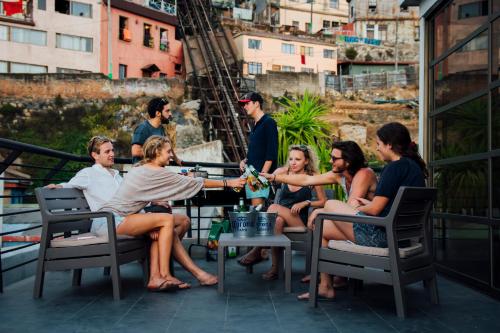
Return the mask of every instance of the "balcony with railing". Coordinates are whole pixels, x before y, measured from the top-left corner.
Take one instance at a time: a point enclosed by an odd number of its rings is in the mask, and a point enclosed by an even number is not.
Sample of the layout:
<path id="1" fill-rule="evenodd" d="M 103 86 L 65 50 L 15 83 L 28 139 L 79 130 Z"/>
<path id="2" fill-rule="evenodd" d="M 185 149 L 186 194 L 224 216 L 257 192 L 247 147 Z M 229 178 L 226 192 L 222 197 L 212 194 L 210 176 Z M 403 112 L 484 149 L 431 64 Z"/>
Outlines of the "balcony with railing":
<path id="1" fill-rule="evenodd" d="M 362 289 L 338 289 L 335 301 L 321 301 L 316 309 L 296 299 L 297 294 L 308 290 L 309 285 L 299 282 L 303 276 L 304 256 L 297 252 L 292 259 L 292 293 L 285 293 L 283 280 L 263 281 L 260 275 L 269 269 L 270 261 L 255 265 L 251 275 L 233 259 L 227 259 L 225 293 L 219 294 L 216 287 L 204 287 L 197 284 L 195 279 L 179 266 L 174 267 L 176 277 L 193 284 L 192 289 L 173 292 L 153 293 L 146 290 L 143 283 L 141 266 L 136 263 L 122 265 L 120 271 L 124 298 L 114 302 L 110 277 L 103 275 L 103 269 L 92 268 L 83 270 L 81 286 L 71 286 L 72 275 L 71 271 L 46 272 L 42 299 L 33 299 L 34 276 L 30 269 L 38 258 L 37 237 L 40 233 L 39 211 L 32 192 L 33 188 L 52 182 L 64 181 L 90 162 L 90 158 L 47 149 L 0 138 L 0 184 L 19 180 L 25 186 L 22 193 L 2 194 L 0 200 L 16 201 L 0 213 L 4 226 L 0 233 L 3 238 L 22 234 L 26 236 L 14 244 L 4 243 L 0 253 L 0 311 L 0 332 L 137 332 L 200 332 L 207 331 L 234 332 L 376 332 L 500 332 L 500 302 L 443 276 L 438 276 L 440 305 L 432 305 L 421 282 L 406 287 L 408 317 L 402 321 L 396 316 L 393 289 L 389 286 L 373 283 L 365 283 Z M 184 243 L 199 266 L 214 274 L 217 270 L 216 258 L 202 246 L 206 241 L 201 234 L 203 228 L 199 218 L 214 218 L 204 215 L 200 208 L 211 205 L 220 207 L 231 206 L 238 195 L 234 192 L 206 191 L 193 200 L 174 204 L 192 215 L 192 229 Z M 226 174 L 237 168 L 234 164 L 186 163 L 192 166 L 199 165 L 224 169 Z M 14 281 L 1 282 L 1 277 L 16 271 L 24 271 L 25 276 Z M 6 221 L 15 217 L 17 228 L 5 228 Z M 130 163 L 128 159 L 116 158 L 118 169 Z M 13 264 L 11 258 L 17 254 L 22 258 Z M 5 172 L 9 168 L 18 172 Z M 222 175 L 208 175 L 216 178 Z"/>
<path id="2" fill-rule="evenodd" d="M 33 25 L 33 0 L 2 0 L 0 3 L 0 21 L 13 22 L 11 23 L 26 24 Z"/>

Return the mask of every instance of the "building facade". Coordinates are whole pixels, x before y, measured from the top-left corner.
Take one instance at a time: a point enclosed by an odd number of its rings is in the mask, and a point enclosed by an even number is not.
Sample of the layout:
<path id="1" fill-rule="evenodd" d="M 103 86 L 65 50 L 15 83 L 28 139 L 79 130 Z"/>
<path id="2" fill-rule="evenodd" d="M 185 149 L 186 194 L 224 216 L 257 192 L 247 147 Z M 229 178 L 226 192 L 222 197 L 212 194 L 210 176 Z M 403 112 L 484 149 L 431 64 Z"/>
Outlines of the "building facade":
<path id="1" fill-rule="evenodd" d="M 318 0 L 314 1 L 306 0 L 279 0 L 279 25 L 285 25 L 294 26 L 303 31 L 315 33 L 323 29 L 327 29 L 339 27 L 344 24 L 348 23 L 348 6 L 346 0 Z"/>
<path id="2" fill-rule="evenodd" d="M 433 214 L 435 246 L 435 258 L 439 269 L 496 295 L 500 294 L 500 50 L 500 0 L 407 0 L 401 1 L 403 5 L 418 5 L 420 9 L 421 40 L 420 45 L 420 138 L 430 171 L 430 184 L 438 188 L 438 198 Z"/>
<path id="3" fill-rule="evenodd" d="M 106 1 L 100 2 L 93 0 L 1 0 L 0 5 L 0 73 L 69 73 L 96 72 L 109 73 L 108 56 L 108 23 Z M 168 0 L 151 0 L 145 5 L 122 0 L 112 0 L 112 16 L 111 49 L 113 78 L 174 76 L 182 73 L 182 43 L 176 39 L 175 33 L 177 22 L 175 11 Z"/>
<path id="4" fill-rule="evenodd" d="M 412 44 L 419 40 L 419 22 L 418 7 L 400 8 L 398 0 L 347 0 L 349 7 L 349 22 L 353 24 L 354 35 L 364 38 L 376 39 L 389 43 Z"/>
<path id="5" fill-rule="evenodd" d="M 311 38 L 301 38 L 291 35 L 282 35 L 263 32 L 242 32 L 234 35 L 234 41 L 240 57 L 243 61 L 243 74 L 247 75 L 264 74 L 268 71 L 299 72 L 320 73 L 318 72 L 336 73 L 337 68 L 337 49 L 336 45 L 324 42 Z"/>
<path id="6" fill-rule="evenodd" d="M 16 73 L 95 72 L 99 70 L 100 38 L 100 13 L 101 7 L 96 1 L 88 0 L 71 1 L 65 0 L 21 0 L 14 2 L 9 0 L 0 2 L 0 73 Z"/>
<path id="7" fill-rule="evenodd" d="M 139 77 L 172 77 L 183 73 L 182 64 L 183 59 L 182 42 L 176 38 L 176 27 L 178 23 L 176 16 L 166 12 L 149 8 L 133 2 L 122 0 L 111 0 L 112 29 L 111 34 L 111 57 L 112 77 L 119 79 Z M 106 7 L 102 7 L 101 16 L 101 37 L 100 71 L 109 74 L 108 51 L 108 21 Z"/>

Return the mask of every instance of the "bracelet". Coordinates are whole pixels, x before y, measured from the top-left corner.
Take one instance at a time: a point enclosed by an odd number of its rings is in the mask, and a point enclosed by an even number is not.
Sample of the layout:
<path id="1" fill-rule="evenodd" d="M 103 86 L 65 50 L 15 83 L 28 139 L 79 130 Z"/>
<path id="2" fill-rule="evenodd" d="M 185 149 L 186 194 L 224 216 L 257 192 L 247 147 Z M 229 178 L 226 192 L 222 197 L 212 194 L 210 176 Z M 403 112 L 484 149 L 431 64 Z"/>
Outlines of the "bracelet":
<path id="1" fill-rule="evenodd" d="M 226 188 L 228 187 L 227 180 L 225 179 L 223 179 L 223 187 Z"/>

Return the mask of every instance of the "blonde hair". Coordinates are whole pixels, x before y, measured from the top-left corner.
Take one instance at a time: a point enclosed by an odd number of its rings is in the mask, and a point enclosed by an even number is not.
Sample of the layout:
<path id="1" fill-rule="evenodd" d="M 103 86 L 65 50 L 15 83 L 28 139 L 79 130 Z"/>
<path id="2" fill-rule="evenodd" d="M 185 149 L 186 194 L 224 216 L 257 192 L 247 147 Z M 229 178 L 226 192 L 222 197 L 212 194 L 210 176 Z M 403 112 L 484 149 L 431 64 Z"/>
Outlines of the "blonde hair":
<path id="1" fill-rule="evenodd" d="M 288 153 L 289 153 L 293 150 L 300 151 L 303 153 L 305 158 L 308 162 L 305 166 L 304 169 L 307 175 L 313 175 L 318 173 L 318 160 L 317 156 L 315 152 L 310 146 L 304 145 L 293 145 L 289 147 Z M 287 164 L 288 172 L 289 170 L 289 165 L 288 160 L 286 166 Z"/>
<path id="2" fill-rule="evenodd" d="M 169 138 L 157 135 L 153 135 L 147 139 L 142 147 L 143 153 L 143 160 L 139 162 L 139 166 L 153 161 L 160 154 L 160 150 L 163 149 L 166 144 L 171 144 Z"/>
<path id="3" fill-rule="evenodd" d="M 93 136 L 89 141 L 87 145 L 87 150 L 90 157 L 94 160 L 92 153 L 95 152 L 96 154 L 100 154 L 100 148 L 103 144 L 108 142 L 112 143 L 111 139 L 108 138 L 104 136 Z"/>

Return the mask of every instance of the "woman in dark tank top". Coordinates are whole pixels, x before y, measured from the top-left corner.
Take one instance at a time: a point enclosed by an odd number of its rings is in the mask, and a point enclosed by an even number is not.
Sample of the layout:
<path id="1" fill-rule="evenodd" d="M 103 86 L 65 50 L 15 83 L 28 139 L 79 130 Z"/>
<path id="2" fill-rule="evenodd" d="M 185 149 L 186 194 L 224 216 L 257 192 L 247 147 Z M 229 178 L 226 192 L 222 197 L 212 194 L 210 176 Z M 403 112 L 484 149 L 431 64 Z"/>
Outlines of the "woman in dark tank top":
<path id="1" fill-rule="evenodd" d="M 267 211 L 277 213 L 275 228 L 275 234 L 282 234 L 284 227 L 299 227 L 306 228 L 309 207 L 323 207 L 326 200 L 326 196 L 322 186 L 297 186 L 282 184 L 280 194 L 277 203 L 271 205 Z M 311 175 L 318 174 L 317 159 L 313 151 L 309 146 L 301 145 L 295 145 L 290 147 L 288 161 L 286 166 L 277 169 L 273 174 L 306 174 Z M 278 271 L 277 266 L 279 252 L 277 248 L 272 248 L 272 267 L 268 272 L 262 275 L 263 279 L 268 280 L 276 279 Z M 313 189 L 316 191 L 317 199 L 311 202 Z"/>

